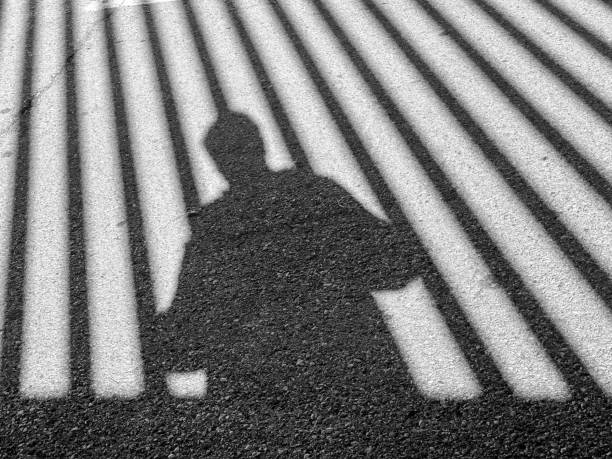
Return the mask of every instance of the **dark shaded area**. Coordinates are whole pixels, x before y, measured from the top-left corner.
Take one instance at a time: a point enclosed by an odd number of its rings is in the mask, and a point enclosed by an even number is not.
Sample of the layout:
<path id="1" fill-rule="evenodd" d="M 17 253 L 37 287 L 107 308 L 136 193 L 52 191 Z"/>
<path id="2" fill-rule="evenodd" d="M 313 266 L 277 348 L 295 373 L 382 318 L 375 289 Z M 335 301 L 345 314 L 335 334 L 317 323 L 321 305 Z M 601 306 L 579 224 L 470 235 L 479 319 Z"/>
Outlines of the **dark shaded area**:
<path id="1" fill-rule="evenodd" d="M 252 68 L 260 83 L 260 87 L 264 93 L 269 107 L 279 128 L 284 141 L 295 162 L 296 167 L 301 170 L 310 170 L 310 166 L 304 149 L 284 107 L 259 55 L 246 30 L 232 3 L 226 3 L 228 11 L 234 26 L 239 36 L 242 45 L 248 56 Z"/>
<path id="2" fill-rule="evenodd" d="M 389 443 L 383 438 L 368 445 L 367 437 L 343 444 L 333 443 L 333 433 L 327 438 L 325 431 L 304 440 L 279 419 L 270 429 L 251 434 L 239 428 L 230 432 L 221 430 L 218 419 L 221 415 L 209 401 L 194 402 L 157 399 L 130 401 L 97 400 L 90 402 L 65 400 L 49 402 L 21 401 L 0 405 L 1 434 L 0 453 L 8 457 L 171 457 L 303 457 L 308 454 L 312 457 L 381 457 L 386 458 L 415 457 L 470 457 L 474 458 L 493 457 L 605 457 L 612 449 L 612 444 L 608 433 L 612 427 L 610 419 L 610 406 L 586 401 L 567 404 L 530 402 L 514 400 L 498 401 L 483 399 L 465 402 L 438 402 L 415 398 L 406 411 L 412 415 L 411 420 L 401 425 L 389 423 L 388 430 L 395 429 L 396 441 Z M 226 429 L 238 426 L 226 423 Z"/>
<path id="3" fill-rule="evenodd" d="M 168 339 L 162 361 L 168 370 L 191 371 L 206 367 L 209 379 L 209 396 L 222 416 L 220 441 L 231 441 L 230 431 L 238 429 L 274 442 L 278 421 L 304 441 L 329 429 L 329 442 L 392 440 L 397 431 L 387 427 L 402 425 L 411 388 L 407 370 L 380 313 L 369 291 L 402 288 L 413 278 L 411 242 L 400 229 L 379 221 L 366 212 L 347 192 L 330 180 L 301 171 L 272 173 L 265 168 L 263 142 L 256 127 L 244 116 L 223 113 L 206 138 L 207 149 L 230 184 L 230 190 L 222 198 L 207 206 L 191 219 L 192 239 L 187 246 L 175 300 L 161 320 L 160 340 Z"/>
<path id="4" fill-rule="evenodd" d="M 0 34 L 3 33 L 2 26 L 2 21 L 4 13 L 5 8 L 4 7 L 4 0 L 0 0 Z"/>
<path id="5" fill-rule="evenodd" d="M 82 190 L 81 179 L 81 163 L 79 137 L 79 126 L 76 79 L 74 58 L 75 52 L 73 25 L 73 13 L 70 0 L 65 0 L 64 5 L 65 46 L 66 124 L 68 186 L 69 248 L 69 270 L 70 338 L 71 396 L 86 397 L 91 395 L 90 390 L 91 361 L 90 346 L 89 318 L 87 300 L 87 277 Z"/>
<path id="6" fill-rule="evenodd" d="M 487 351 L 484 345 L 469 323 L 452 292 L 411 227 L 394 196 L 370 157 L 360 137 L 351 124 L 341 106 L 301 42 L 295 39 L 294 34 L 288 33 L 310 77 L 318 90 L 329 113 L 380 202 L 383 208 L 393 224 L 402 226 L 411 233 L 415 247 L 415 253 L 419 253 L 419 264 L 415 268 L 423 278 L 425 285 L 433 295 L 436 305 L 455 339 L 463 350 L 472 369 L 487 391 L 503 392 L 510 396 L 510 391 Z M 252 50 L 248 53 L 256 56 L 256 51 L 249 38 L 241 19 L 232 2 L 227 2 L 228 9 L 234 20 L 234 24 L 241 34 L 245 48 Z"/>

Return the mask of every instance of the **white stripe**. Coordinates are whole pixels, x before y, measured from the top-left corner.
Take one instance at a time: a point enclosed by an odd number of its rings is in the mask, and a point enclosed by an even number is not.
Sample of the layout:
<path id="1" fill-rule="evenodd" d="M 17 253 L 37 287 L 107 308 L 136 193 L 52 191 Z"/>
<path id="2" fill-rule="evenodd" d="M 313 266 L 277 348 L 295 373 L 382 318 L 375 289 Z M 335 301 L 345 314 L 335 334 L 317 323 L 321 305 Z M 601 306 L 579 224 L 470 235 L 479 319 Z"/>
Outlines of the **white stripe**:
<path id="1" fill-rule="evenodd" d="M 160 38 L 164 58 L 179 112 L 181 123 L 188 147 L 189 157 L 201 202 L 206 203 L 218 198 L 227 187 L 225 180 L 218 172 L 212 160 L 205 151 L 202 142 L 205 130 L 216 118 L 215 106 L 206 83 L 206 76 L 198 57 L 185 15 L 181 11 L 183 7 L 176 3 L 169 3 L 153 8 L 156 26 Z"/>
<path id="2" fill-rule="evenodd" d="M 90 321 L 92 383 L 95 394 L 106 397 L 130 397 L 138 395 L 143 390 L 143 379 L 135 301 L 123 190 L 116 135 L 113 118 L 114 114 L 112 103 L 103 25 L 98 15 L 83 11 L 83 0 L 77 0 L 81 2 L 75 9 L 75 29 L 76 41 L 83 44 L 83 50 L 77 53 L 75 61 L 79 107 L 80 146 L 88 281 L 88 302 Z"/>
<path id="3" fill-rule="evenodd" d="M 409 370 L 420 391 L 427 397 L 438 399 L 467 399 L 479 396 L 481 392 L 477 381 L 468 368 L 464 358 L 421 279 L 417 279 L 400 291 L 381 291 L 373 294 L 385 317 L 386 322 L 395 339 L 406 362 Z"/>
<path id="4" fill-rule="evenodd" d="M 326 109 L 321 97 L 316 88 L 306 75 L 297 55 L 293 52 L 278 26 L 270 20 L 270 14 L 264 2 L 237 1 L 243 15 L 246 26 L 255 43 L 288 113 L 316 174 L 331 178 L 347 190 L 369 211 L 380 218 L 387 218 L 360 169 Z"/>
<path id="5" fill-rule="evenodd" d="M 450 65 L 447 54 L 457 52 L 453 45 L 445 39 L 437 40 L 437 44 L 425 47 L 415 34 L 416 41 L 422 44 L 423 53 L 431 58 L 433 65 L 464 105 L 472 113 L 495 142 L 500 146 L 511 162 L 548 205 L 559 214 L 561 219 L 576 235 L 594 257 L 608 273 L 612 273 L 612 247 L 609 242 L 612 238 L 612 212 L 607 204 L 559 154 L 551 145 L 544 141 L 542 137 L 508 101 L 499 93 L 488 79 L 471 64 L 463 59 L 454 59 Z M 483 90 L 491 94 L 486 104 L 482 103 Z M 420 26 L 423 33 L 428 28 Z"/>
<path id="6" fill-rule="evenodd" d="M 156 300 L 157 311 L 165 311 L 170 305 L 175 292 L 183 256 L 184 246 L 190 235 L 173 149 L 168 134 L 169 130 L 167 125 L 145 25 L 141 12 L 135 9 L 121 9 L 112 15 L 127 112 L 140 199 Z"/>
<path id="7" fill-rule="evenodd" d="M 467 0 L 458 0 L 451 3 L 435 0 L 432 1 L 447 18 L 489 61 L 493 63 L 509 82 L 529 100 L 552 125 L 561 130 L 568 140 L 612 182 L 612 164 L 609 153 L 612 149 L 612 129 L 608 126 L 555 77 L 536 61 L 532 56 L 487 19 L 482 12 Z M 606 82 L 610 72 L 598 75 Z"/>
<path id="8" fill-rule="evenodd" d="M 609 77 L 612 73 L 612 64 L 610 60 L 600 54 L 588 43 L 580 39 L 578 34 L 568 33 L 568 28 L 557 21 L 555 17 L 531 2 L 518 3 L 499 0 L 487 0 L 493 6 L 520 30 L 532 39 L 535 43 L 546 51 L 561 65 L 571 72 L 580 81 L 608 104 L 612 104 L 612 86 L 609 82 Z M 612 30 L 612 22 L 608 25 Z"/>
<path id="9" fill-rule="evenodd" d="M 460 145 L 457 137 L 447 137 L 449 130 L 429 129 L 432 124 L 426 115 L 419 127 L 427 134 L 428 140 L 445 159 L 442 163 L 461 187 L 463 194 L 488 232 L 522 276 L 527 286 L 536 296 L 545 312 L 566 338 L 596 380 L 606 392 L 612 393 L 612 315 L 607 307 L 588 286 L 540 227 L 510 193 L 505 192 L 494 172 L 470 162 L 469 148 Z M 420 9 L 401 1 L 389 0 L 384 3 L 380 2 L 381 7 L 400 29 L 434 68 L 454 84 L 456 79 L 466 77 L 458 70 L 465 64 L 463 55 L 449 42 L 447 37 L 440 36 L 441 31 Z M 478 91 L 480 103 L 484 100 L 492 104 L 498 95 L 473 77 L 474 91 Z M 528 152 L 537 147 L 537 143 L 518 143 L 519 147 Z M 452 71 L 462 76 L 451 78 Z"/>
<path id="10" fill-rule="evenodd" d="M 135 6 L 143 4 L 152 4 L 159 3 L 176 2 L 179 0 L 78 0 L 83 3 L 84 9 L 88 11 L 97 11 L 108 8 L 117 8 Z"/>
<path id="11" fill-rule="evenodd" d="M 0 23 L 0 76 L 0 347 L 2 342 L 2 329 L 5 307 L 5 298 L 11 234 L 16 159 L 17 153 L 17 139 L 18 115 L 20 108 L 23 61 L 29 4 L 20 0 L 8 0 L 4 6 L 3 19 Z M 12 14 L 5 14 L 8 10 Z"/>
<path id="12" fill-rule="evenodd" d="M 34 54 L 33 93 L 37 95 L 32 108 L 32 115 L 29 175 L 30 179 L 24 297 L 24 329 L 21 368 L 21 391 L 25 396 L 46 398 L 65 395 L 69 387 L 69 334 L 67 214 L 67 159 L 65 145 L 65 89 L 63 77 L 58 75 L 64 62 L 63 8 L 60 2 L 38 2 L 36 13 L 36 26 Z"/>
<path id="13" fill-rule="evenodd" d="M 288 152 L 278 127 L 273 117 L 263 92 L 238 37 L 233 29 L 231 21 L 217 2 L 192 2 L 195 13 L 201 25 L 200 29 L 206 41 L 230 108 L 248 114 L 258 125 L 266 146 L 266 160 L 269 168 L 276 171 L 291 168 L 294 163 Z"/>
<path id="14" fill-rule="evenodd" d="M 590 31 L 608 43 L 612 45 L 612 8 L 605 6 L 601 0 L 582 0 L 578 2 L 574 0 L 553 0 L 550 2 L 565 12 Z"/>
<path id="15" fill-rule="evenodd" d="M 306 19 L 317 16 L 303 8 L 291 8 L 294 21 L 301 29 L 317 61 L 322 63 L 326 78 L 337 91 L 355 124 L 365 136 L 369 149 L 401 202 L 406 212 L 459 300 L 469 319 L 487 346 L 503 374 L 518 395 L 531 398 L 556 398 L 565 396 L 566 388 L 557 372 L 501 288 L 494 283 L 490 272 L 473 248 L 421 167 L 412 157 L 402 140 L 376 102 L 331 33 L 317 21 Z M 430 130 L 445 138 L 454 149 L 466 144 L 465 138 L 445 109 L 428 102 L 434 97 L 411 68 L 405 65 L 403 57 L 393 46 L 383 40 L 384 36 L 358 2 L 328 3 L 341 19 L 344 28 L 350 31 L 353 40 L 383 78 L 390 93 L 430 126 Z M 468 371 L 462 365 L 447 366 L 441 379 L 449 379 L 455 374 Z M 413 339 L 420 339 L 420 335 L 413 335 Z M 416 79 L 419 84 L 409 83 Z"/>

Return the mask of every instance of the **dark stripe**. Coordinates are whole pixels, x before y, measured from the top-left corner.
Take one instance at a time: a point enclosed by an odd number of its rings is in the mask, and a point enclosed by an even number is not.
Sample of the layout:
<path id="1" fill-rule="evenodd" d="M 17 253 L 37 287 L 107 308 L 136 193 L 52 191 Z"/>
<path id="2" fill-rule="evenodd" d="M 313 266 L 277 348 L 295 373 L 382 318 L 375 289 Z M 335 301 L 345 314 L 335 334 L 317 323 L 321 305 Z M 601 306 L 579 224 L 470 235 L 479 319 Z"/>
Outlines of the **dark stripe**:
<path id="1" fill-rule="evenodd" d="M 437 24 L 444 29 L 455 42 L 508 99 L 540 133 L 578 173 L 582 175 L 585 181 L 590 184 L 597 193 L 612 207 L 612 187 L 596 168 L 588 162 L 574 146 L 536 110 L 534 106 L 524 97 L 473 47 L 467 41 L 442 15 L 439 11 L 426 0 L 413 0 L 418 3 Z"/>
<path id="2" fill-rule="evenodd" d="M 183 199 L 187 213 L 200 209 L 200 201 L 191 166 L 188 150 L 179 115 L 162 52 L 159 38 L 150 5 L 142 4 L 141 8 L 144 15 L 156 69 L 157 76 L 160 86 L 162 100 L 175 156 L 175 165 L 179 173 L 182 190 Z"/>
<path id="3" fill-rule="evenodd" d="M 155 361 L 159 354 L 156 345 L 156 341 L 154 321 L 155 307 L 148 252 L 145 238 L 141 204 L 138 190 L 132 150 L 132 143 L 129 132 L 125 101 L 121 82 L 122 78 L 115 46 L 116 41 L 114 35 L 112 21 L 112 13 L 107 11 L 104 22 L 112 95 L 115 114 L 115 125 L 118 138 L 118 146 L 126 208 L 131 260 L 134 273 L 135 296 L 137 303 L 137 314 L 141 343 L 145 389 L 148 394 L 162 394 L 165 390 L 164 376 Z"/>
<path id="4" fill-rule="evenodd" d="M 534 296 L 477 219 L 450 180 L 444 173 L 411 125 L 343 31 L 341 27 L 319 0 L 314 3 L 374 95 L 449 207 L 459 222 L 472 243 L 491 271 L 497 283 L 504 288 L 521 314 L 527 321 L 533 333 L 539 337 L 549 355 L 560 365 L 562 372 L 571 385 L 584 387 L 585 383 L 592 385 L 592 380 L 566 341 L 550 321 Z M 500 174 L 524 202 L 546 208 L 535 193 L 510 164 L 493 142 L 416 52 L 399 34 L 386 17 L 370 1 L 366 6 L 434 90 L 438 96 Z M 582 368 L 579 374 L 575 374 L 575 368 Z"/>
<path id="5" fill-rule="evenodd" d="M 533 0 L 564 24 L 588 43 L 601 54 L 609 59 L 612 59 L 612 47 L 604 41 L 591 32 L 570 16 L 547 0 Z M 609 7 L 612 3 L 609 0 L 603 0 Z"/>
<path id="6" fill-rule="evenodd" d="M 71 390 L 73 395 L 85 396 L 90 394 L 90 336 L 87 297 L 87 274 L 86 263 L 81 174 L 81 164 L 79 138 L 79 127 L 75 64 L 74 60 L 76 51 L 74 45 L 73 16 L 71 0 L 65 0 L 64 5 L 65 15 L 65 48 L 66 120 L 67 125 L 66 136 L 69 199 L 68 204 L 69 228 L 69 286 L 70 322 Z"/>
<path id="7" fill-rule="evenodd" d="M 24 279 L 25 269 L 25 257 L 27 226 L 29 179 L 31 111 L 34 102 L 32 90 L 33 49 L 36 10 L 38 2 L 32 1 L 30 6 L 24 50 L 25 50 L 24 65 L 22 76 L 22 96 L 18 127 L 18 138 L 12 220 L 12 225 L 9 254 L 8 273 L 8 280 L 6 286 L 6 307 L 4 313 L 4 321 L 2 339 L 2 352 L 0 366 L 1 389 L 4 396 L 17 396 L 19 392 L 20 365 L 23 334 Z"/>
<path id="8" fill-rule="evenodd" d="M 1 27 L 2 23 L 2 20 L 4 12 L 4 1 L 2 0 L 0 0 L 0 37 L 1 37 L 3 32 Z"/>
<path id="9" fill-rule="evenodd" d="M 261 63 L 256 56 L 254 57 L 249 54 L 249 58 L 259 80 L 262 84 L 262 88 L 267 101 L 289 151 L 293 155 L 297 167 L 303 170 L 311 170 L 302 146 L 296 134 L 288 120 L 286 113 Z M 204 67 L 207 79 L 207 85 L 209 86 L 218 111 L 228 110 L 228 103 L 224 96 L 218 75 L 201 30 L 189 1 L 182 2 L 184 9 L 200 60 Z"/>
<path id="10" fill-rule="evenodd" d="M 515 26 L 495 8 L 484 0 L 471 0 L 476 4 L 522 46 L 527 50 L 543 65 L 558 78 L 577 96 L 604 120 L 607 124 L 612 125 L 612 110 L 597 96 L 552 57 Z"/>
<path id="11" fill-rule="evenodd" d="M 228 111 L 228 104 L 212 60 L 194 13 L 189 1 L 182 2 L 184 12 L 187 18 L 188 22 L 196 47 L 200 60 L 205 70 L 206 84 L 210 89 L 212 97 L 218 112 Z"/>
<path id="12" fill-rule="evenodd" d="M 233 3 L 229 1 L 226 5 L 234 26 L 237 30 L 242 44 L 247 54 L 268 103 L 270 109 L 280 130 L 289 152 L 293 158 L 298 169 L 305 171 L 312 172 L 305 150 L 301 144 L 270 78 L 240 18 L 237 14 Z"/>
<path id="13" fill-rule="evenodd" d="M 369 180 L 370 184 L 374 186 L 378 195 L 383 196 L 389 207 L 385 209 L 393 215 L 395 224 L 407 225 L 407 221 L 399 209 L 399 205 L 386 185 L 380 173 L 372 161 L 359 135 L 351 125 L 339 102 L 326 81 L 281 7 L 276 1 L 268 0 L 273 8 L 300 57 L 311 78 L 316 85 L 331 115 L 346 141 Z M 511 394 L 510 390 L 490 356 L 484 351 L 485 346 L 471 326 L 457 302 L 452 296 L 450 289 L 443 281 L 432 260 L 427 256 L 427 271 L 434 273 L 436 284 L 431 291 L 435 295 L 437 291 L 443 291 L 444 303 L 440 297 L 436 298 L 439 307 L 448 325 L 464 352 L 474 373 L 487 392 Z M 419 252 L 426 253 L 425 247 L 419 246 Z"/>

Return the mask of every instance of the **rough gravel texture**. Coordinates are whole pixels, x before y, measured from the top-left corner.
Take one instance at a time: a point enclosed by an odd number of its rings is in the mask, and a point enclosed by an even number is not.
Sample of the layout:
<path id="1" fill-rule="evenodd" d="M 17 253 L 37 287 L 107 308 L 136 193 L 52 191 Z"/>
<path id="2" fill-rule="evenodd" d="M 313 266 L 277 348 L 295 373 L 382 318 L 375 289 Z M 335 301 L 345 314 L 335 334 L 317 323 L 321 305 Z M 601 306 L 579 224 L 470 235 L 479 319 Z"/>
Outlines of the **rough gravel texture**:
<path id="1" fill-rule="evenodd" d="M 368 291 L 404 286 L 420 269 L 408 228 L 392 227 L 373 218 L 336 185 L 326 179 L 288 172 L 272 175 L 258 185 L 230 193 L 216 203 L 191 216 L 195 236 L 187 248 L 177 296 L 170 311 L 154 324 L 158 338 L 158 365 L 165 370 L 208 369 L 209 393 L 203 400 L 187 401 L 148 393 L 136 400 L 97 400 L 84 396 L 55 401 L 30 401 L 8 397 L 0 404 L 0 451 L 3 456 L 74 457 L 231 457 L 602 457 L 610 453 L 610 404 L 606 398 L 577 390 L 570 402 L 527 402 L 488 389 L 480 399 L 464 402 L 440 402 L 420 396 Z M 237 204 L 250 199 L 248 208 Z"/>

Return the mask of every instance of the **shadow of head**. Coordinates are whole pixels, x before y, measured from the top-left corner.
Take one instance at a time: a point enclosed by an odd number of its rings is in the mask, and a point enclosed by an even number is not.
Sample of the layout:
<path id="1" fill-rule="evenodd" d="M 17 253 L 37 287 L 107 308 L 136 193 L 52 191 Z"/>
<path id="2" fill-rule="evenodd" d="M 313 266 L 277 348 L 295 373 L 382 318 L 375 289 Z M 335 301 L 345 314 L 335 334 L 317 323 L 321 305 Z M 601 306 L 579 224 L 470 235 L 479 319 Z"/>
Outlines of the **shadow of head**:
<path id="1" fill-rule="evenodd" d="M 267 170 L 265 160 L 265 146 L 258 127 L 247 115 L 237 112 L 228 111 L 220 113 L 218 118 L 210 128 L 204 139 L 204 146 L 215 162 L 219 170 L 231 184 L 238 183 L 246 177 L 261 174 Z"/>

